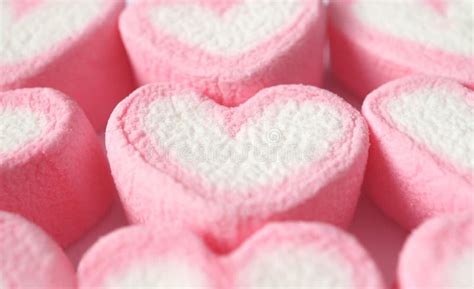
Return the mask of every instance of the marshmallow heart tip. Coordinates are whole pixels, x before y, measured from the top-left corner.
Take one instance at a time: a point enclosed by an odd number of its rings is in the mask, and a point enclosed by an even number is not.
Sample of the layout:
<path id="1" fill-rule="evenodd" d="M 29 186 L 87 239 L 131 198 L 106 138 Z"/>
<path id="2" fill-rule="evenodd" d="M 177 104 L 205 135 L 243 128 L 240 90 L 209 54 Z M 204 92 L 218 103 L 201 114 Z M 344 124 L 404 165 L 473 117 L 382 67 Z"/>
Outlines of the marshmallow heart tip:
<path id="1" fill-rule="evenodd" d="M 328 9 L 329 19 L 329 34 L 331 53 L 332 70 L 337 79 L 347 88 L 361 98 L 365 97 L 370 91 L 389 81 L 415 73 L 421 73 L 437 75 L 452 78 L 472 88 L 474 87 L 474 53 L 472 49 L 473 36 L 472 29 L 473 25 L 472 4 L 470 0 L 450 1 L 443 1 L 443 9 L 429 1 L 394 1 L 390 3 L 365 0 L 340 0 L 331 2 Z"/>
<path id="2" fill-rule="evenodd" d="M 474 224 L 472 211 L 466 213 L 447 215 L 436 217 L 427 221 L 414 230 L 407 240 L 401 252 L 398 267 L 398 288 L 403 289 L 423 287 L 426 288 L 472 288 L 474 285 L 473 273 L 474 267 Z"/>
<path id="3" fill-rule="evenodd" d="M 74 268 L 68 258 L 59 246 L 42 230 L 19 215 L 0 211 L 0 288 L 57 288 L 72 289 L 76 288 L 76 278 Z"/>
<path id="4" fill-rule="evenodd" d="M 440 214 L 472 210 L 474 186 L 473 172 L 474 166 L 474 153 L 472 143 L 474 128 L 474 94 L 471 90 L 452 80 L 437 77 L 417 75 L 390 82 L 371 93 L 364 102 L 362 112 L 368 123 L 371 134 L 371 144 L 364 187 L 382 209 L 404 227 L 413 228 L 426 219 Z"/>
<path id="5" fill-rule="evenodd" d="M 3 40 L 0 44 L 0 91 L 31 87 L 50 87 L 63 91 L 75 99 L 84 110 L 96 129 L 100 130 L 104 129 L 108 116 L 119 100 L 132 90 L 133 84 L 131 71 L 125 51 L 118 32 L 118 18 L 124 6 L 123 1 L 107 0 L 90 0 L 70 2 L 51 0 L 38 1 L 16 0 L 6 0 L 0 7 L 0 17 L 2 21 L 0 28 Z"/>
<path id="6" fill-rule="evenodd" d="M 239 105 L 263 88 L 281 84 L 301 83 L 315 85 L 320 85 L 322 76 L 325 29 L 325 8 L 320 1 L 299 0 L 269 1 L 201 1 L 193 2 L 172 1 L 138 1 L 126 8 L 120 19 L 120 29 L 137 81 L 141 85 L 159 82 L 174 82 L 191 86 L 222 104 L 230 106 Z"/>
<path id="7" fill-rule="evenodd" d="M 368 134 L 365 122 L 357 111 L 334 94 L 314 87 L 301 85 L 283 85 L 265 89 L 240 106 L 231 108 L 222 106 L 192 89 L 170 84 L 154 84 L 140 88 L 118 105 L 111 116 L 106 133 L 107 152 L 112 171 L 121 199 L 132 222 L 145 223 L 178 223 L 192 228 L 201 233 L 211 243 L 225 251 L 234 247 L 249 234 L 269 220 L 320 220 L 346 227 L 351 221 L 360 192 L 360 186 L 366 163 L 368 147 Z"/>
<path id="8" fill-rule="evenodd" d="M 175 226 L 158 229 L 142 226 L 135 226 L 118 230 L 108 235 L 92 246 L 81 261 L 78 270 L 79 288 L 99 287 L 106 288 L 139 287 L 143 286 L 209 288 L 327 288 L 385 288 L 380 273 L 369 255 L 358 243 L 355 239 L 342 231 L 331 226 L 315 223 L 289 223 L 269 224 L 258 231 L 233 252 L 227 255 L 218 255 L 207 248 L 197 236 L 186 230 Z"/>
<path id="9" fill-rule="evenodd" d="M 0 93 L 0 210 L 18 213 L 36 223 L 51 235 L 64 247 L 76 240 L 102 217 L 111 202 L 111 196 L 114 190 L 106 160 L 94 130 L 82 111 L 74 101 L 58 91 L 46 88 L 28 88 Z"/>

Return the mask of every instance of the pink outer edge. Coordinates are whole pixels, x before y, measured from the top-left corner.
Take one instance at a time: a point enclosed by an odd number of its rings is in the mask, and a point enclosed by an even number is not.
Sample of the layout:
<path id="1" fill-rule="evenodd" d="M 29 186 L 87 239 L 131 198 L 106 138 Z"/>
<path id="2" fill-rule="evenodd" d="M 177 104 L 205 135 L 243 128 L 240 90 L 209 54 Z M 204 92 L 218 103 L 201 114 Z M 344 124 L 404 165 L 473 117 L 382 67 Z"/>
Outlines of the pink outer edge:
<path id="1" fill-rule="evenodd" d="M 50 89 L 36 89 L 22 89 L 0 93 L 0 106 L 6 106 L 17 107 L 22 106 L 47 116 L 48 124 L 43 134 L 36 140 L 25 145 L 17 151 L 7 154 L 0 155 L 0 210 L 4 210 L 19 213 L 38 224 L 58 241 L 64 247 L 77 239 L 101 218 L 111 203 L 111 194 L 114 190 L 108 166 L 95 132 L 82 111 L 74 102 L 60 92 Z"/>
<path id="2" fill-rule="evenodd" d="M 398 289 L 423 288 L 440 288 L 435 278 L 443 275 L 447 268 L 453 268 L 453 264 L 450 264 L 451 258 L 455 258 L 458 254 L 462 254 L 463 250 L 470 248 L 474 249 L 474 225 L 472 212 L 465 214 L 457 214 L 448 216 L 444 216 L 431 219 L 415 230 L 409 237 L 401 252 L 398 268 Z"/>
<path id="3" fill-rule="evenodd" d="M 351 288 L 364 289 L 374 288 L 381 289 L 386 288 L 375 264 L 369 255 L 357 241 L 345 232 L 328 225 L 313 223 L 277 223 L 268 225 L 249 238 L 244 244 L 229 255 L 216 255 L 212 252 L 193 234 L 186 230 L 174 227 L 155 228 L 136 226 L 120 229 L 100 239 L 85 255 L 79 264 L 78 277 L 81 288 L 88 288 L 96 286 L 104 286 L 104 277 L 120 274 L 131 266 L 131 260 L 141 262 L 147 259 L 157 259 L 167 254 L 177 254 L 187 260 L 194 260 L 196 266 L 209 276 L 209 280 L 214 281 L 215 288 L 238 288 L 234 281 L 235 274 L 257 255 L 260 249 L 271 246 L 276 246 L 286 243 L 304 246 L 313 246 L 324 250 L 327 247 L 336 248 L 345 264 L 352 267 L 354 284 Z"/>
<path id="4" fill-rule="evenodd" d="M 59 246 L 55 243 L 39 228 L 18 215 L 7 213 L 0 210 L 0 257 L 1 255 L 0 277 L 5 287 L 1 288 L 16 289 L 26 288 L 49 289 L 57 289 L 76 288 L 76 278 L 73 265 Z"/>
<path id="5" fill-rule="evenodd" d="M 117 20 L 124 6 L 124 2 L 115 0 L 100 0 L 105 3 L 100 14 L 81 31 L 63 41 L 39 55 L 29 60 L 22 61 L 17 64 L 0 66 L 0 91 L 29 87 L 50 87 L 60 90 L 74 98 L 85 111 L 89 119 L 97 130 L 102 130 L 105 126 L 110 113 L 116 104 L 133 89 L 133 80 L 130 66 L 118 30 Z"/>
<path id="6" fill-rule="evenodd" d="M 207 249 L 204 243 L 191 232 L 173 227 L 161 228 L 146 228 L 142 226 L 132 226 L 119 229 L 99 239 L 86 253 L 79 264 L 78 271 L 79 288 L 104 288 L 107 276 L 122 275 L 129 270 L 131 263 L 137 262 L 139 265 L 148 262 L 159 261 L 167 256 L 175 258 L 179 258 L 191 266 L 198 268 L 207 275 L 212 288 L 230 288 L 224 285 L 227 283 L 224 271 L 218 263 L 215 255 Z"/>
<path id="7" fill-rule="evenodd" d="M 430 217 L 445 213 L 472 210 L 474 198 L 474 180 L 471 173 L 465 170 L 431 152 L 426 145 L 418 143 L 410 137 L 396 129 L 389 117 L 381 108 L 381 102 L 390 97 L 395 97 L 402 92 L 408 92 L 426 86 L 439 86 L 448 87 L 451 91 L 463 93 L 469 102 L 474 101 L 474 93 L 456 82 L 446 79 L 422 76 L 413 76 L 390 82 L 368 95 L 362 107 L 362 112 L 369 124 L 371 143 L 364 187 L 378 205 L 391 217 L 404 227 L 410 229 L 416 226 L 424 220 Z"/>
<path id="8" fill-rule="evenodd" d="M 434 48 L 430 48 L 418 43 L 388 35 L 364 24 L 353 15 L 350 8 L 354 0 L 335 0 L 329 6 L 329 21 L 328 27 L 331 51 L 332 69 L 337 78 L 360 98 L 364 98 L 370 91 L 391 80 L 414 73 L 421 73 L 437 75 L 453 78 L 474 89 L 474 58 L 467 57 L 445 52 Z"/>
<path id="9" fill-rule="evenodd" d="M 252 259 L 259 255 L 261 249 L 271 247 L 278 247 L 284 243 L 294 244 L 300 247 L 311 247 L 323 251 L 330 247 L 336 250 L 346 265 L 351 266 L 353 285 L 351 288 L 364 289 L 371 289 L 375 288 L 380 289 L 386 288 L 380 273 L 373 260 L 355 238 L 341 230 L 335 227 L 321 223 L 288 222 L 286 223 L 273 223 L 266 226 L 257 232 L 239 248 L 230 255 L 223 257 L 222 262 L 229 271 L 229 276 L 232 276 L 231 272 L 237 272 L 248 266 Z M 235 284 L 234 288 L 238 288 Z"/>
<path id="10" fill-rule="evenodd" d="M 298 21 L 292 24 L 267 42 L 244 54 L 232 57 L 213 56 L 199 49 L 191 47 L 162 32 L 155 30 L 148 17 L 149 5 L 163 2 L 163 0 L 143 1 L 126 8 L 120 19 L 120 28 L 123 39 L 134 69 L 136 79 L 140 85 L 156 82 L 172 82 L 184 84 L 195 89 L 212 98 L 217 102 L 225 105 L 234 106 L 242 103 L 263 88 L 279 84 L 292 83 L 300 83 L 317 85 L 321 83 L 323 64 L 323 52 L 325 40 L 325 8 L 320 1 L 304 0 L 306 7 Z M 207 5 L 212 6 L 219 2 L 203 1 Z M 222 7 L 213 7 L 217 10 L 222 10 Z"/>
<path id="11" fill-rule="evenodd" d="M 191 90 L 170 85 L 148 85 L 139 89 L 117 106 L 112 115 L 106 131 L 106 144 L 113 175 L 125 208 L 132 222 L 146 223 L 151 222 L 168 222 L 184 224 L 196 230 L 218 247 L 228 249 L 235 246 L 246 236 L 269 220 L 320 220 L 346 227 L 351 221 L 360 192 L 360 186 L 366 163 L 368 147 L 368 135 L 365 122 L 358 112 L 340 98 L 329 92 L 309 86 L 296 85 L 278 86 L 265 89 L 239 107 L 230 109 L 216 105 L 217 112 L 230 119 L 229 128 L 236 130 L 252 115 L 258 115 L 269 105 L 276 101 L 295 100 L 312 100 L 329 103 L 338 109 L 347 122 L 345 138 L 333 144 L 332 149 L 328 156 L 299 170 L 278 184 L 259 188 L 244 194 L 237 194 L 233 192 L 216 192 L 169 161 L 159 161 L 159 152 L 141 129 L 137 129 L 141 124 L 137 117 L 137 107 L 143 107 L 154 99 L 176 93 L 189 94 Z M 204 102 L 206 97 L 200 97 Z"/>

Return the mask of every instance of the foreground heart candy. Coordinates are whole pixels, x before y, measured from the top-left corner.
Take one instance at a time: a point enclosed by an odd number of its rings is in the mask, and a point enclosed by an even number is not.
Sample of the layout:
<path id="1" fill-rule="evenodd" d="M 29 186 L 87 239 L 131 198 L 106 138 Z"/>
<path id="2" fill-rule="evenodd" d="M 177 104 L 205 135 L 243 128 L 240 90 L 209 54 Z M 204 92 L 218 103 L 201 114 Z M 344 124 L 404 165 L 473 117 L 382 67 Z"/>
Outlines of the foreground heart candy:
<path id="1" fill-rule="evenodd" d="M 64 246 L 77 239 L 101 217 L 110 204 L 113 185 L 104 155 L 93 128 L 79 107 L 67 97 L 54 89 L 23 89 L 0 93 L 0 210 L 19 213 L 39 225 Z"/>
<path id="2" fill-rule="evenodd" d="M 362 0 L 333 0 L 329 7 L 329 32 L 331 45 L 332 65 L 333 72 L 340 81 L 360 97 L 364 97 L 371 91 L 385 82 L 414 73 L 421 73 L 438 75 L 455 79 L 469 86 L 474 88 L 474 63 L 473 36 L 474 18 L 472 12 L 472 0 L 458 0 L 454 1 L 442 0 L 384 1 Z"/>
<path id="3" fill-rule="evenodd" d="M 231 0 L 227 1 L 201 0 L 185 1 L 146 0 L 135 2 L 126 9 L 120 20 L 120 29 L 139 84 L 159 82 L 169 82 L 180 83 L 193 87 L 211 97 L 219 103 L 227 105 L 235 105 L 240 104 L 263 88 L 278 84 L 291 83 L 319 84 L 323 68 L 322 59 L 325 31 L 325 12 L 321 1 L 305 0 Z"/>
<path id="4" fill-rule="evenodd" d="M 122 200 L 131 220 L 135 222 L 171 222 L 184 224 L 199 232 L 217 246 L 226 248 L 234 246 L 247 235 L 270 219 L 318 219 L 345 226 L 350 222 L 359 196 L 361 179 L 365 168 L 368 146 L 368 136 L 365 122 L 357 111 L 338 97 L 329 92 L 309 86 L 295 85 L 279 86 L 263 90 L 238 108 L 225 108 L 189 89 L 170 85 L 148 85 L 137 90 L 114 110 L 106 130 L 106 144 L 113 175 Z"/>
<path id="5" fill-rule="evenodd" d="M 79 265 L 78 274 L 80 288 L 200 288 L 214 289 L 251 288 L 339 288 L 353 289 L 385 288 L 377 268 L 370 257 L 353 237 L 331 226 L 314 223 L 284 223 L 269 225 L 256 233 L 231 255 L 218 256 L 208 250 L 199 238 L 187 231 L 175 228 L 159 230 L 138 226 L 118 230 L 101 239 L 86 253 Z"/>
<path id="6" fill-rule="evenodd" d="M 435 218 L 428 221 L 415 230 L 409 237 L 401 253 L 398 269 L 398 282 L 399 289 L 423 288 L 474 288 L 474 225 L 472 211 L 468 214 L 460 214 Z"/>
<path id="7" fill-rule="evenodd" d="M 371 132 L 371 145 L 365 183 L 368 191 L 382 209 L 406 228 L 412 228 L 428 217 L 448 212 L 469 211 L 473 210 L 474 193 L 474 145 L 474 92 L 453 81 L 442 79 L 419 76 L 414 76 L 389 83 L 371 93 L 364 102 L 362 111 L 369 124 Z"/>
<path id="8" fill-rule="evenodd" d="M 20 216 L 0 211 L 0 288 L 4 289 L 23 288 L 53 289 L 57 288 L 66 289 L 68 288 L 73 289 L 76 285 L 76 280 L 74 268 L 69 260 L 59 246 L 50 239 L 46 233 Z"/>
<path id="9" fill-rule="evenodd" d="M 51 87 L 61 90 L 74 98 L 85 111 L 88 117 L 97 129 L 103 129 L 110 113 L 117 102 L 131 90 L 132 86 L 131 72 L 117 28 L 118 16 L 124 5 L 121 1 L 111 0 L 92 0 L 70 1 L 46 0 L 2 0 L 0 7 L 0 91 L 29 87 Z"/>

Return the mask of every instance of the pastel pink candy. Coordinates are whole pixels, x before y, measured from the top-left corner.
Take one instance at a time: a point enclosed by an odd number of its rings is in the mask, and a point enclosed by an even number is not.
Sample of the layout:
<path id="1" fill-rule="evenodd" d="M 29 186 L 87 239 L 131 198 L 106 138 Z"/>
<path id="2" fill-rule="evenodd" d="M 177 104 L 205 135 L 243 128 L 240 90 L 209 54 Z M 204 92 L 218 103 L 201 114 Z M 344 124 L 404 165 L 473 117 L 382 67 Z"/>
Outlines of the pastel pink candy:
<path id="1" fill-rule="evenodd" d="M 120 19 L 120 30 L 135 73 L 135 77 L 140 85 L 158 82 L 174 82 L 193 87 L 212 98 L 219 103 L 232 106 L 240 104 L 263 88 L 279 84 L 299 83 L 316 85 L 320 84 L 323 67 L 323 52 L 325 33 L 325 8 L 320 1 L 304 0 L 263 1 L 243 0 L 216 1 L 212 0 L 203 0 L 187 1 L 145 0 L 137 1 L 127 7 Z"/>
<path id="2" fill-rule="evenodd" d="M 68 258 L 57 244 L 51 240 L 47 234 L 38 227 L 29 222 L 18 215 L 0 211 L 0 288 L 11 289 L 27 288 L 56 289 L 76 288 L 76 280 L 74 268 Z"/>
<path id="3" fill-rule="evenodd" d="M 474 20 L 472 13 L 472 0 L 449 1 L 445 0 L 383 1 L 361 0 L 336 0 L 329 3 L 329 29 L 332 69 L 335 76 L 348 88 L 359 97 L 365 97 L 370 91 L 387 82 L 414 73 L 437 75 L 454 79 L 470 87 L 474 87 L 474 50 L 472 49 Z"/>
<path id="4" fill-rule="evenodd" d="M 64 246 L 77 239 L 101 217 L 109 206 L 113 190 L 113 185 L 106 160 L 93 128 L 78 105 L 60 92 L 45 88 L 35 88 L 33 89 L 21 89 L 0 93 L 0 210 L 18 213 L 40 226 Z"/>
<path id="5" fill-rule="evenodd" d="M 406 228 L 413 228 L 426 219 L 440 214 L 473 210 L 474 193 L 474 148 L 472 144 L 474 137 L 474 92 L 451 80 L 421 76 L 414 76 L 390 82 L 368 95 L 363 105 L 362 111 L 369 124 L 371 135 L 371 144 L 365 182 L 365 187 L 379 206 L 389 215 Z"/>
<path id="6" fill-rule="evenodd" d="M 419 288 L 438 288 L 442 289 L 455 288 L 472 288 L 474 285 L 474 278 L 472 273 L 474 269 L 474 223 L 471 211 L 469 214 L 458 214 L 451 216 L 444 216 L 431 219 L 424 223 L 411 234 L 406 242 L 401 253 L 398 268 L 398 285 L 400 289 Z"/>
<path id="7" fill-rule="evenodd" d="M 141 223 L 177 223 L 194 229 L 216 246 L 225 249 L 230 248 L 269 220 L 321 220 L 345 226 L 350 223 L 360 192 L 360 185 L 366 162 L 368 146 L 368 135 L 365 122 L 358 112 L 334 94 L 314 87 L 299 85 L 278 86 L 265 89 L 237 108 L 224 107 L 190 89 L 173 85 L 157 84 L 142 87 L 118 105 L 110 118 L 106 133 L 107 152 L 114 178 L 122 201 L 131 221 Z"/>
<path id="8" fill-rule="evenodd" d="M 228 255 L 214 255 L 194 234 L 179 228 L 155 230 L 150 228 L 136 226 L 118 230 L 99 240 L 85 255 L 79 264 L 78 275 L 80 288 L 191 288 L 225 289 L 240 288 L 348 288 L 361 289 L 376 288 L 381 289 L 385 288 L 379 272 L 371 258 L 353 237 L 329 225 L 304 223 L 282 223 L 269 225 L 260 230 L 235 251 Z"/>
<path id="9" fill-rule="evenodd" d="M 4 0 L 0 6 L 0 12 L 2 40 L 0 44 L 0 91 L 29 87 L 51 87 L 62 91 L 74 98 L 85 111 L 92 124 L 98 129 L 104 129 L 107 120 L 114 106 L 132 90 L 132 73 L 118 31 L 118 17 L 124 6 L 123 1 L 111 0 L 92 0 L 70 1 L 44 0 Z"/>

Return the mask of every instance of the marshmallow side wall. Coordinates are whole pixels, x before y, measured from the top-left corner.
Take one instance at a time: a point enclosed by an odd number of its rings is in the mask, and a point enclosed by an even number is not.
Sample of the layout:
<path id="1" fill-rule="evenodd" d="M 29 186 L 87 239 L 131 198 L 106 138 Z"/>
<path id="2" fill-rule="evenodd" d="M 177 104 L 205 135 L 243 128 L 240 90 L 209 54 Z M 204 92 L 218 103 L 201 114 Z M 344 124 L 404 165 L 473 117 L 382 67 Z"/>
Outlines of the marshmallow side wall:
<path id="1" fill-rule="evenodd" d="M 41 227 L 55 238 L 64 247 L 80 237 L 101 218 L 111 203 L 111 197 L 114 189 L 107 162 L 94 130 L 82 111 L 75 102 L 60 92 L 46 88 L 35 88 L 33 89 L 22 89 L 0 93 L 0 111 L 27 111 L 40 119 L 40 126 L 44 127 L 38 133 L 24 129 L 24 123 L 15 128 L 10 128 L 12 134 L 20 136 L 27 134 L 30 138 L 15 149 L 0 153 L 0 209 L 21 214 Z"/>
<path id="2" fill-rule="evenodd" d="M 472 176 L 472 165 L 474 158 L 471 142 L 473 133 L 472 118 L 474 95 L 472 91 L 451 80 L 421 76 L 415 76 L 394 81 L 383 86 L 370 94 L 364 102 L 362 112 L 368 122 L 371 134 L 371 144 L 365 182 L 364 186 L 377 204 L 391 217 L 406 228 L 413 228 L 428 218 L 442 214 L 472 210 L 474 183 Z"/>

